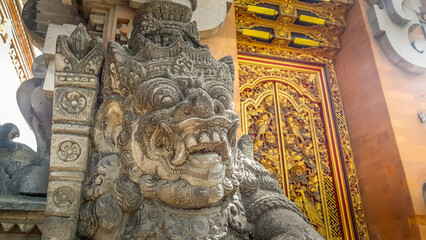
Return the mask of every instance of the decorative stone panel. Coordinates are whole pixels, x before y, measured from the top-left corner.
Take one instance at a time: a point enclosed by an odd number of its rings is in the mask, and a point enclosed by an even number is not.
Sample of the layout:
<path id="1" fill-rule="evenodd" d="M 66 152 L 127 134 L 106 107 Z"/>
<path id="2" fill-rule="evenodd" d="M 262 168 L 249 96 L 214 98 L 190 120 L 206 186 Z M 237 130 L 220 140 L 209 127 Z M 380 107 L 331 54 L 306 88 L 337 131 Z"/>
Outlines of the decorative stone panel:
<path id="1" fill-rule="evenodd" d="M 50 166 L 51 171 L 66 170 L 83 172 L 86 168 L 89 149 L 89 138 L 81 136 L 74 136 L 66 134 L 54 134 L 52 138 L 52 156 Z"/>
<path id="2" fill-rule="evenodd" d="M 53 116 L 51 153 L 49 181 L 46 206 L 46 225 L 43 231 L 43 239 L 74 239 L 82 196 L 82 183 L 84 179 L 89 155 L 90 142 L 89 138 L 93 120 L 94 109 L 97 99 L 99 79 L 101 73 L 105 50 L 101 39 L 97 38 L 92 39 L 87 33 L 83 25 L 79 25 L 69 37 L 62 35 L 58 37 L 56 48 L 55 63 L 56 72 L 54 77 L 55 83 L 53 98 Z"/>
<path id="3" fill-rule="evenodd" d="M 52 217 L 48 217 L 44 222 L 45 227 L 43 232 L 42 239 L 53 239 L 57 240 L 61 239 L 75 239 L 76 234 L 74 229 L 76 228 L 77 224 L 77 220 L 73 218 Z"/>
<path id="4" fill-rule="evenodd" d="M 55 88 L 54 101 L 53 122 L 68 122 L 72 121 L 77 123 L 90 124 L 92 120 L 92 108 L 96 101 L 97 96 L 96 94 L 96 90 L 91 89 L 63 87 Z"/>
<path id="5" fill-rule="evenodd" d="M 69 73 L 59 72 L 55 74 L 55 86 L 74 86 L 90 88 L 97 89 L 99 84 L 98 79 L 95 75 L 91 74 L 85 74 Z"/>
<path id="6" fill-rule="evenodd" d="M 49 183 L 48 196 L 47 194 L 46 215 L 57 216 L 66 216 L 68 217 L 77 218 L 77 216 L 80 204 L 82 183 L 74 181 L 50 181 Z"/>

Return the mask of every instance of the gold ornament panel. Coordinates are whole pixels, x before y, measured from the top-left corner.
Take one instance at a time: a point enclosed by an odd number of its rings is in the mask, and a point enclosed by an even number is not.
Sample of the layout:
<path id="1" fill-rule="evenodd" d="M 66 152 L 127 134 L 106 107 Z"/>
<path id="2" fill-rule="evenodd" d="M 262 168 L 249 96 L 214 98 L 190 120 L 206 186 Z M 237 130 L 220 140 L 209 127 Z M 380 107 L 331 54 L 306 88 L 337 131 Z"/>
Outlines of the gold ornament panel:
<path id="1" fill-rule="evenodd" d="M 345 15 L 347 11 L 354 3 L 350 0 L 339 1 L 295 0 L 237 0 L 234 2 L 235 10 L 236 35 L 238 44 L 250 47 L 267 48 L 272 48 L 282 51 L 289 51 L 326 57 L 334 57 L 340 47 L 339 36 L 344 30 L 346 26 Z"/>
<path id="2" fill-rule="evenodd" d="M 353 166 L 353 160 L 348 138 L 346 125 L 342 108 L 336 108 L 335 100 L 341 104 L 336 83 L 333 87 L 334 75 L 330 79 L 330 70 L 324 65 L 305 64 L 267 58 L 256 57 L 239 54 L 239 67 L 242 120 L 242 130 L 251 136 L 254 142 L 255 159 L 267 168 L 280 184 L 286 194 L 301 210 L 310 220 L 318 232 L 327 239 L 368 239 L 356 178 Z M 349 190 L 345 185 L 349 181 Z M 344 175 L 347 171 L 348 178 Z"/>

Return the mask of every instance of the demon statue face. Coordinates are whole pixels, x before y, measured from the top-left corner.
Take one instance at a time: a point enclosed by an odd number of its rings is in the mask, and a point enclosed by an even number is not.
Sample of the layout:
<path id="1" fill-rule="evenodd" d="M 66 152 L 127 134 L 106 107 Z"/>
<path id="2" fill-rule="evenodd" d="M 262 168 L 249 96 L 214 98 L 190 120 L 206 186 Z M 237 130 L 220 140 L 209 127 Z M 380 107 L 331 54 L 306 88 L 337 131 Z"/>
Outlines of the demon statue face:
<path id="1" fill-rule="evenodd" d="M 113 42 L 109 43 L 103 72 L 102 92 L 94 130 L 94 149 L 89 174 L 85 183 L 85 199 L 80 211 L 79 233 L 81 237 L 101 239 L 247 239 L 256 235 L 260 240 L 258 229 L 263 227 L 256 223 L 262 213 L 274 209 L 290 212 L 303 226 L 303 235 L 316 237 L 314 230 L 303 220 L 303 216 L 283 195 L 278 185 L 265 169 L 245 156 L 237 147 L 238 116 L 233 112 L 233 91 L 234 69 L 230 56 L 217 61 L 210 55 L 208 47 L 201 44 L 195 22 L 190 22 L 191 10 L 182 5 L 168 1 L 152 1 L 141 5 L 136 14 L 132 35 L 127 48 Z"/>
<path id="2" fill-rule="evenodd" d="M 194 208 L 206 207 L 216 203 L 232 191 L 231 181 L 233 166 L 233 160 L 236 154 L 236 132 L 238 125 L 238 116 L 231 110 L 233 91 L 225 84 L 231 81 L 233 76 L 227 64 L 220 62 L 210 62 L 222 71 L 214 71 L 209 65 L 198 71 L 194 69 L 195 61 L 187 56 L 191 54 L 189 50 L 187 55 L 184 51 L 174 58 L 154 62 L 144 70 L 146 80 L 139 79 L 133 89 L 123 94 L 123 104 L 117 104 L 113 109 L 109 108 L 107 114 L 122 115 L 124 120 L 109 123 L 113 126 L 105 126 L 118 131 L 122 127 L 117 139 L 110 139 L 121 145 L 121 150 L 129 151 L 135 169 L 141 173 L 140 183 L 144 197 L 155 198 L 167 204 L 182 208 Z M 114 59 L 110 64 L 107 60 L 111 72 L 105 83 L 117 81 L 112 75 L 114 71 L 128 79 L 138 70 L 132 67 L 139 64 L 130 60 L 129 64 L 121 63 Z M 117 50 L 118 54 L 127 54 L 123 52 L 119 52 L 121 47 L 110 44 L 110 49 Z M 169 65 L 172 71 L 162 69 L 164 65 Z M 121 121 L 122 125 L 114 125 Z"/>

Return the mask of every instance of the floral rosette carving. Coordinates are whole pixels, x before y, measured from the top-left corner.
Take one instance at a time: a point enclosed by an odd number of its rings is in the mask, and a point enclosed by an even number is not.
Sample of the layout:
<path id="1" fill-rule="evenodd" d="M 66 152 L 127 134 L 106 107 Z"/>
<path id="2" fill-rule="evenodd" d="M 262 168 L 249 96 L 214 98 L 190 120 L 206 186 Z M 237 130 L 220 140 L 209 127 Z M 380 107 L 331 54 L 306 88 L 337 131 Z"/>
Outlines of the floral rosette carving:
<path id="1" fill-rule="evenodd" d="M 62 99 L 62 106 L 67 112 L 72 113 L 77 113 L 82 111 L 85 109 L 87 102 L 86 98 L 81 94 L 77 92 L 68 92 Z"/>
<path id="2" fill-rule="evenodd" d="M 72 204 L 74 199 L 74 191 L 71 187 L 63 186 L 64 187 L 60 187 L 54 191 L 53 196 L 53 200 L 54 204 L 58 207 L 66 207 Z"/>
<path id="3" fill-rule="evenodd" d="M 69 162 L 74 161 L 81 155 L 81 150 L 80 146 L 76 143 L 72 141 L 66 141 L 60 144 L 59 151 L 58 150 L 59 159 L 65 162 Z"/>

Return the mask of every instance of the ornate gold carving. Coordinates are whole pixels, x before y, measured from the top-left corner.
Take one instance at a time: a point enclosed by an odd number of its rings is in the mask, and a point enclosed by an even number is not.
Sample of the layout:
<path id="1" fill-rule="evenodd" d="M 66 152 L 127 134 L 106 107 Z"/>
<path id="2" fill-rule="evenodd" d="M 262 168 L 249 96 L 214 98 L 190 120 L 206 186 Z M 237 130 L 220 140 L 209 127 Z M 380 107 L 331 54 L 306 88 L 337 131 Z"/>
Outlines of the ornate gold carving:
<path id="1" fill-rule="evenodd" d="M 280 163 L 280 152 L 281 152 L 279 143 L 277 139 L 278 134 L 277 129 L 277 125 L 276 108 L 274 98 L 274 86 L 272 82 L 265 82 L 267 83 L 257 85 L 252 89 L 248 89 L 241 94 L 242 101 L 250 99 L 261 99 L 255 104 L 250 104 L 247 108 L 247 120 L 248 128 L 247 133 L 253 138 L 253 147 L 254 159 L 262 164 L 272 175 L 278 182 L 283 189 L 283 176 L 282 167 Z"/>
<path id="2" fill-rule="evenodd" d="M 275 48 L 271 46 L 262 46 L 254 44 L 252 45 L 244 43 L 239 42 L 237 37 L 237 46 L 238 52 L 243 53 L 249 53 L 259 55 L 269 56 L 302 61 L 317 63 L 323 64 L 327 64 L 327 68 L 333 61 L 332 58 L 333 54 L 329 53 L 325 53 L 311 49 L 308 51 L 302 51 L 295 49 L 293 49 L 290 51 L 278 48 Z"/>
<path id="3" fill-rule="evenodd" d="M 321 234 L 324 234 L 324 225 L 327 239 L 342 238 L 341 232 L 351 234 L 351 229 L 341 229 L 341 224 L 337 217 L 339 213 L 338 206 L 339 201 L 348 201 L 349 199 L 337 199 L 334 186 L 338 184 L 330 174 L 330 156 L 325 146 L 325 130 L 321 118 L 315 117 L 324 113 L 314 111 L 320 108 L 321 97 L 318 88 L 318 76 L 299 69 L 260 66 L 256 64 L 240 64 L 239 65 L 243 119 L 243 125 L 254 139 L 255 151 L 261 151 L 257 158 L 278 179 L 288 179 L 289 183 L 287 187 L 284 180 L 281 184 L 287 194 L 311 220 Z M 344 165 L 340 168 L 347 173 L 347 178 L 357 233 L 360 239 L 369 239 L 360 197 L 348 132 L 341 99 L 334 70 L 333 58 L 340 46 L 338 39 L 346 24 L 344 16 L 353 1 L 326 2 L 311 4 L 297 1 L 265 0 L 240 0 L 235 2 L 237 30 L 246 28 L 261 27 L 273 29 L 275 38 L 270 42 L 261 42 L 241 34 L 237 31 L 237 47 L 239 52 L 270 56 L 305 62 L 324 64 L 328 73 L 331 101 L 337 123 L 336 129 L 340 140 L 339 144 L 342 148 Z M 280 13 L 275 20 L 263 18 L 246 10 L 248 5 L 256 5 L 260 3 L 268 3 L 280 6 Z M 298 17 L 295 10 L 301 10 L 310 12 L 321 18 L 326 20 L 324 25 L 302 26 L 294 23 Z M 297 48 L 291 45 L 293 33 L 301 33 L 320 43 L 318 47 Z M 273 99 L 270 105 L 276 108 L 274 115 L 261 107 Z M 267 123 L 266 133 L 258 134 L 261 128 L 260 120 Z M 275 147 L 267 142 L 267 138 L 283 142 Z M 303 104 L 316 104 L 319 106 L 300 110 Z M 316 173 L 308 159 L 313 159 L 317 168 Z M 308 153 L 312 150 L 316 157 L 310 158 Z M 313 124 L 316 130 L 310 128 L 308 123 Z M 321 194 L 311 194 L 314 189 Z M 311 209 L 315 205 L 317 214 Z M 314 147 L 310 148 L 310 141 Z M 244 109 L 244 103 L 248 108 Z"/>
<path id="4" fill-rule="evenodd" d="M 336 182 L 332 173 L 330 160 L 331 154 L 328 149 L 326 131 L 322 116 L 321 99 L 318 88 L 320 75 L 301 68 L 271 66 L 267 64 L 256 64 L 248 60 L 239 62 L 240 91 L 242 106 L 243 128 L 254 140 L 255 159 L 262 163 L 274 176 L 277 180 L 282 179 L 280 185 L 291 199 L 306 215 L 311 221 L 319 233 L 329 239 L 343 239 L 342 232 L 351 232 L 346 226 L 342 229 L 341 220 L 342 216 L 338 209 L 343 205 L 350 206 L 344 201 L 352 201 L 357 234 L 360 239 L 369 239 L 368 235 L 360 197 L 346 123 L 343 113 L 343 108 L 334 70 L 333 61 L 329 58 L 293 52 L 284 52 L 273 49 L 244 45 L 244 49 L 253 52 L 323 64 L 327 67 L 330 84 L 332 102 L 335 112 L 337 123 L 337 130 L 341 140 L 338 144 L 342 146 L 344 161 L 344 169 L 348 176 L 350 199 L 339 199 L 336 194 L 335 189 Z"/>
<path id="5" fill-rule="evenodd" d="M 244 107 L 243 113 L 247 109 L 247 125 L 249 135 L 254 136 L 254 158 L 268 169 L 288 195 L 308 217 L 321 235 L 326 236 L 326 232 L 322 202 L 318 178 L 318 172 L 328 176 L 330 173 L 327 149 L 325 145 L 324 129 L 318 104 L 320 98 L 310 96 L 310 98 L 304 96 L 293 86 L 270 80 L 248 86 L 241 91 L 241 99 Z M 315 74 L 297 72 L 285 69 L 272 69 L 262 66 L 255 66 L 252 77 L 260 79 L 270 76 L 276 79 L 288 79 L 288 82 L 295 81 L 295 85 L 304 89 L 304 84 L 309 83 L 315 94 L 319 94 L 317 88 L 312 87 L 315 83 Z M 255 100 L 254 104 L 243 104 L 250 99 Z M 243 83 L 247 72 L 241 76 Z M 248 66 L 240 63 L 240 69 Z M 312 126 L 315 121 L 315 130 Z M 316 155 L 320 157 L 316 161 Z M 309 91 L 304 92 L 310 95 Z"/>
<path id="6" fill-rule="evenodd" d="M 319 101 L 319 94 L 316 81 L 317 81 L 317 75 L 312 73 L 307 73 L 299 72 L 292 70 L 288 69 L 266 68 L 265 67 L 253 66 L 239 65 L 239 71 L 240 85 L 247 84 L 253 84 L 254 81 L 263 78 L 271 77 L 283 79 L 286 79 L 296 86 L 299 89 L 305 93 L 309 93 L 310 97 Z"/>
<path id="7" fill-rule="evenodd" d="M 310 4 L 305 2 L 293 1 L 281 1 L 271 0 L 255 1 L 235 1 L 237 34 L 237 41 L 240 46 L 244 45 L 275 49 L 281 51 L 293 51 L 304 54 L 312 54 L 329 58 L 334 56 L 340 47 L 338 37 L 341 33 L 346 25 L 344 17 L 346 12 L 351 5 L 351 1 L 326 2 Z M 277 19 L 268 19 L 247 10 L 249 5 L 255 5 L 260 3 L 266 3 L 273 4 L 279 7 L 279 13 Z M 241 34 L 243 29 L 250 29 L 255 27 L 264 27 L 272 30 L 274 35 L 272 41 L 264 42 L 258 40 Z M 302 15 L 308 16 L 307 12 L 312 14 L 319 21 L 315 23 L 311 22 L 303 22 L 300 17 Z M 297 44 L 293 42 L 295 38 L 300 38 L 317 42 L 315 46 L 307 45 L 301 42 Z"/>
<path id="8" fill-rule="evenodd" d="M 26 80 L 32 77 L 31 66 L 33 62 L 35 55 L 33 50 L 32 45 L 27 37 L 26 32 L 23 26 L 23 22 L 20 15 L 20 9 L 22 9 L 22 5 L 20 1 L 14 0 L 10 0 L 8 1 L 1 1 L 0 6 L 0 24 L 2 24 L 2 28 L 0 32 L 3 42 L 8 48 L 10 58 L 15 69 L 17 73 L 18 77 L 21 82 Z M 5 30 L 3 27 L 6 21 L 11 21 L 7 25 Z"/>
<path id="9" fill-rule="evenodd" d="M 343 109 L 343 105 L 338 84 L 334 66 L 331 62 L 327 66 L 327 67 L 331 89 L 331 94 L 333 101 L 335 113 L 337 120 L 337 124 L 339 135 L 341 140 L 339 144 L 342 146 L 346 172 L 347 176 L 347 180 L 349 184 L 349 188 L 351 195 L 351 199 L 357 227 L 359 238 L 365 240 L 369 239 L 369 237 L 363 209 L 361 199 L 354 161 L 350 140 L 349 133 Z"/>

